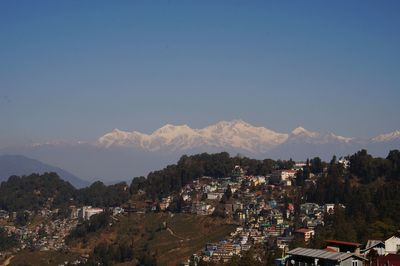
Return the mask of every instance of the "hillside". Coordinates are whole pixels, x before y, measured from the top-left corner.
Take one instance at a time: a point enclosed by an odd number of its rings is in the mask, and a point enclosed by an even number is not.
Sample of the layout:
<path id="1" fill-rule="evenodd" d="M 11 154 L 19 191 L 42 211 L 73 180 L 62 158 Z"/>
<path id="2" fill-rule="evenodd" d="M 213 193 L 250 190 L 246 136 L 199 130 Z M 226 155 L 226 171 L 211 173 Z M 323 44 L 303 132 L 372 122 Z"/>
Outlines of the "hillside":
<path id="1" fill-rule="evenodd" d="M 29 175 L 33 173 L 42 174 L 46 172 L 54 172 L 58 174 L 63 180 L 67 181 L 77 188 L 86 187 L 89 183 L 60 168 L 52 166 L 36 160 L 20 155 L 0 155 L 0 182 L 7 180 L 10 176 L 15 175 L 20 176 L 25 175 Z"/>
<path id="2" fill-rule="evenodd" d="M 234 230 L 234 225 L 228 224 L 222 219 L 184 214 L 149 213 L 147 214 L 133 214 L 129 216 L 121 216 L 119 221 L 115 222 L 112 226 L 91 234 L 83 239 L 74 241 L 71 245 L 71 252 L 89 252 L 105 243 L 112 245 L 121 245 L 126 244 L 132 247 L 134 251 L 133 257 L 137 260 L 143 263 L 150 258 L 155 259 L 158 265 L 177 265 L 184 258 L 186 258 L 202 249 L 207 242 L 215 242 L 224 239 L 228 234 Z M 165 222 L 168 228 L 162 227 Z"/>

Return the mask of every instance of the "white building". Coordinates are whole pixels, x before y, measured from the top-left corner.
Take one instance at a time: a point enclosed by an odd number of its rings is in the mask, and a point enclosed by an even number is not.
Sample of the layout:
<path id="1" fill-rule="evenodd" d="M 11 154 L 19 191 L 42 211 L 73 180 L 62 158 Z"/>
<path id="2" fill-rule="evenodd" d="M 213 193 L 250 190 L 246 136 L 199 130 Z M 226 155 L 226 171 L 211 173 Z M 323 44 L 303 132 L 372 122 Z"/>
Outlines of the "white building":
<path id="1" fill-rule="evenodd" d="M 385 249 L 386 253 L 397 254 L 399 251 L 400 253 L 400 238 L 398 234 L 388 238 L 385 242 Z"/>
<path id="2" fill-rule="evenodd" d="M 96 215 L 94 214 L 98 214 L 104 211 L 100 208 L 93 208 L 90 206 L 83 206 L 83 207 L 78 209 L 77 212 L 77 217 L 84 220 L 89 220 L 91 216 Z"/>
<path id="3" fill-rule="evenodd" d="M 287 170 L 277 170 L 272 172 L 272 180 L 275 182 L 280 182 L 288 180 L 296 177 L 297 170 L 294 170 L 291 169 Z"/>
<path id="4" fill-rule="evenodd" d="M 103 209 L 99 208 L 90 208 L 86 209 L 84 218 L 85 220 L 89 220 L 91 216 L 95 215 L 96 214 L 102 213 L 103 211 Z"/>

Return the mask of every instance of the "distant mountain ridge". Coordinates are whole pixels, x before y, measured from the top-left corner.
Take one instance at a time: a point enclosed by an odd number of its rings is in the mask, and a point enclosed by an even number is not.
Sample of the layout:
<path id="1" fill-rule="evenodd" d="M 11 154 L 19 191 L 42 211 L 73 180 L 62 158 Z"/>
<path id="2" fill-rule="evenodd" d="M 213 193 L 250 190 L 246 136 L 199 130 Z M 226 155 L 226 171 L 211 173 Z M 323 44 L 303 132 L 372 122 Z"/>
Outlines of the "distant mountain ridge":
<path id="1" fill-rule="evenodd" d="M 263 127 L 255 127 L 241 120 L 234 120 L 232 121 L 222 121 L 214 125 L 201 129 L 193 129 L 186 125 L 180 125 L 176 126 L 168 124 L 156 130 L 151 134 L 146 134 L 135 131 L 128 132 L 115 129 L 111 132 L 106 134 L 98 139 L 97 144 L 104 147 L 116 146 L 141 148 L 148 151 L 157 151 L 165 149 L 172 150 L 188 150 L 200 147 L 214 147 L 218 148 L 223 147 L 239 148 L 251 152 L 264 152 L 286 141 L 289 134 L 279 133 Z"/>
<path id="2" fill-rule="evenodd" d="M 184 154 L 191 155 L 204 152 L 213 153 L 225 151 L 234 156 L 238 154 L 257 159 L 285 159 L 304 160 L 318 156 L 328 162 L 334 154 L 338 157 L 350 155 L 361 149 L 367 149 L 370 154 L 377 156 L 386 157 L 389 151 L 395 149 L 400 149 L 400 130 L 366 139 L 343 136 L 328 132 L 324 133 L 311 131 L 300 126 L 289 132 L 279 132 L 260 126 L 254 126 L 241 120 L 233 120 L 231 121 L 222 121 L 204 128 L 196 129 L 192 128 L 187 125 L 174 125 L 168 124 L 148 134 L 137 131 L 130 132 L 117 129 L 105 134 L 93 142 L 80 142 L 52 141 L 42 144 L 36 144 L 29 146 L 4 148 L 0 150 L 0 154 L 19 154 L 68 169 L 80 177 L 90 181 L 101 180 L 107 183 L 112 183 L 118 180 L 129 180 L 133 177 L 147 174 L 151 171 L 157 170 L 177 161 Z"/>
<path id="3" fill-rule="evenodd" d="M 77 188 L 81 188 L 89 185 L 89 183 L 60 168 L 48 165 L 37 160 L 32 159 L 21 155 L 0 155 L 0 181 L 6 181 L 10 176 L 15 175 L 19 176 L 28 175 L 35 173 L 42 174 L 46 172 L 54 172 L 58 174 L 63 180 L 67 181 Z"/>
<path id="4" fill-rule="evenodd" d="M 115 129 L 111 132 L 104 135 L 97 140 L 97 145 L 104 147 L 131 147 L 140 148 L 149 151 L 158 151 L 162 150 L 181 151 L 207 147 L 231 149 L 237 149 L 256 154 L 259 153 L 266 153 L 282 144 L 293 142 L 302 142 L 311 144 L 346 143 L 351 143 L 355 139 L 348 137 L 341 136 L 331 133 L 324 134 L 307 130 L 302 127 L 298 127 L 289 133 L 280 133 L 264 127 L 257 127 L 245 122 L 241 120 L 234 120 L 232 121 L 222 121 L 201 129 L 193 129 L 186 125 L 180 125 L 176 126 L 168 124 L 150 134 L 141 133 L 137 131 L 129 132 Z"/>

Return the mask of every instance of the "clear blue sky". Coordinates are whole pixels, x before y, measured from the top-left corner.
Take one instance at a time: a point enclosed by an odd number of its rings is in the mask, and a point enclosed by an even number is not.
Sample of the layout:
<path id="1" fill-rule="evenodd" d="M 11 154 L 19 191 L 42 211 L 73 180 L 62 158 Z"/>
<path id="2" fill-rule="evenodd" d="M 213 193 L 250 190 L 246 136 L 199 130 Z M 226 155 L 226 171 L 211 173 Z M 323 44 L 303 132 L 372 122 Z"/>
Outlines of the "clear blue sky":
<path id="1" fill-rule="evenodd" d="M 11 1 L 0 1 L 0 147 L 10 145 L 59 139 L 72 140 L 93 140 L 114 128 L 150 132 L 166 123 L 180 124 L 185 123 L 193 127 L 202 127 L 220 120 L 242 119 L 250 123 L 286 132 L 299 125 L 318 131 L 331 131 L 345 136 L 368 137 L 400 128 L 400 1 L 178 1 Z"/>

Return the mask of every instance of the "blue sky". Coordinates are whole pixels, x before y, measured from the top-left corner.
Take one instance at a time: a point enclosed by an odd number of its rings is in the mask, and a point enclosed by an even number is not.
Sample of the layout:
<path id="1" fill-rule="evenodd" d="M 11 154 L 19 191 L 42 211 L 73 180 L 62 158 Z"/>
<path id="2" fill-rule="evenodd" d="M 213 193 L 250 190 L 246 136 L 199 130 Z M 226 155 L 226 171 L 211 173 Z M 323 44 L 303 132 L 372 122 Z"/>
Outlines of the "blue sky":
<path id="1" fill-rule="evenodd" d="M 186 124 L 198 128 L 221 120 L 242 119 L 250 123 L 283 132 L 287 132 L 300 125 L 315 131 L 331 131 L 344 136 L 368 137 L 400 128 L 400 15 L 400 1 L 99 1 L 0 1 L 0 147 L 58 139 L 67 140 L 93 140 L 114 128 L 150 132 L 167 123 Z"/>

